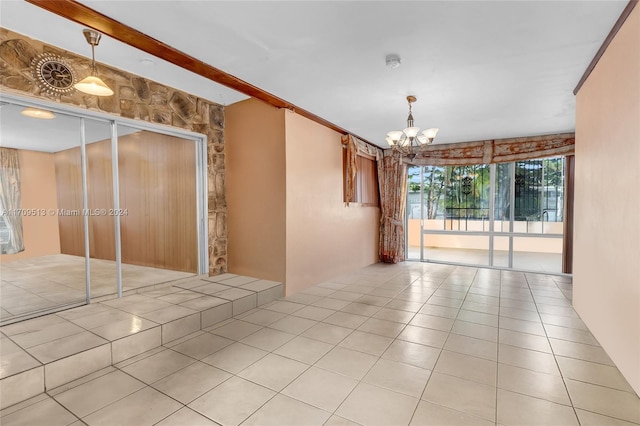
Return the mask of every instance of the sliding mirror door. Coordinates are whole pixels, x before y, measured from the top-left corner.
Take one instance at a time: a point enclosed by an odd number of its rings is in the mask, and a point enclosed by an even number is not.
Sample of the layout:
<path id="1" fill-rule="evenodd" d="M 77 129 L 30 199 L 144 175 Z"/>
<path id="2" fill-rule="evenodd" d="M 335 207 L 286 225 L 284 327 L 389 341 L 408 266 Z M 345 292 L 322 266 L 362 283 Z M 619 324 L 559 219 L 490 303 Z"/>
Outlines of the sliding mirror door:
<path id="1" fill-rule="evenodd" d="M 86 303 L 85 224 L 83 220 L 83 196 L 82 119 L 69 115 L 3 102 L 0 110 L 1 170 L 0 216 L 1 270 L 0 297 L 0 323 L 5 324 L 51 311 Z M 68 191 L 68 184 L 77 187 L 79 191 Z"/>
<path id="2" fill-rule="evenodd" d="M 207 240 L 206 155 L 205 140 L 199 135 L 165 129 L 156 132 L 153 126 L 105 118 L 93 113 L 36 110 L 28 117 L 28 102 L 2 99 L 1 153 L 0 233 L 1 251 L 0 322 L 4 324 L 90 302 L 92 297 L 107 296 L 205 273 L 207 269 Z"/>
<path id="3" fill-rule="evenodd" d="M 122 279 L 124 291 L 188 277 L 198 273 L 198 224 L 196 182 L 196 141 L 146 130 L 119 125 L 117 129 L 118 145 L 119 204 L 115 211 L 120 228 L 122 261 Z"/>

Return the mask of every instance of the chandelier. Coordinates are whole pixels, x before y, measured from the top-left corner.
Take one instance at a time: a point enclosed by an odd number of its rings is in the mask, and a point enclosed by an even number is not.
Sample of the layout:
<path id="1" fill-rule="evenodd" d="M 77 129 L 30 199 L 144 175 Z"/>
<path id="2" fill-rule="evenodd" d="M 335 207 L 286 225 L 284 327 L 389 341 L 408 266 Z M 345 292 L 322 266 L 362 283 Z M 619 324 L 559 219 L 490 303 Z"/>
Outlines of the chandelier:
<path id="1" fill-rule="evenodd" d="M 439 130 L 438 128 L 431 128 L 421 132 L 419 127 L 414 126 L 414 121 L 412 113 L 412 104 L 418 100 L 415 96 L 407 96 L 409 108 L 409 113 L 407 119 L 407 127 L 403 130 L 392 131 L 387 133 L 386 141 L 390 146 L 393 151 L 397 152 L 402 156 L 407 156 L 411 161 L 415 158 L 417 154 L 423 147 L 432 143 Z"/>

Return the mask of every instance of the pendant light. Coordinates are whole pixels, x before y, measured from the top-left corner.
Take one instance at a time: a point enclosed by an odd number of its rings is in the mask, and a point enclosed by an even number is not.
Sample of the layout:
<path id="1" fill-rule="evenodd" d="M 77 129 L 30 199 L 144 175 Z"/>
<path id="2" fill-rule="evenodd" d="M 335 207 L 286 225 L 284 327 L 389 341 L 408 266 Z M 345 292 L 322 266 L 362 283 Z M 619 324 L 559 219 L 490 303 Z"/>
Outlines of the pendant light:
<path id="1" fill-rule="evenodd" d="M 90 75 L 73 86 L 78 90 L 91 95 L 100 96 L 110 96 L 114 94 L 113 90 L 106 85 L 97 75 L 97 70 L 95 60 L 95 55 L 94 51 L 96 46 L 98 45 L 101 38 L 101 34 L 95 31 L 86 28 L 83 33 L 87 41 L 91 45 L 92 53 L 92 71 Z"/>

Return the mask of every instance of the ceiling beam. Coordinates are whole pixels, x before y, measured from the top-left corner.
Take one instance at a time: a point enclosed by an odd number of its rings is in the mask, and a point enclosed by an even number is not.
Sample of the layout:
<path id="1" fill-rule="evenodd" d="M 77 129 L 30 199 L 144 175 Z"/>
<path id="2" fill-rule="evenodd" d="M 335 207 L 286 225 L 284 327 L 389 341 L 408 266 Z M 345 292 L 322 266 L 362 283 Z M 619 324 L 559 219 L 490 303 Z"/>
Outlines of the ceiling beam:
<path id="1" fill-rule="evenodd" d="M 349 134 L 347 130 L 311 112 L 297 106 L 262 89 L 210 65 L 169 45 L 135 29 L 117 21 L 74 0 L 26 0 L 27 2 L 82 25 L 100 32 L 112 38 L 192 72 L 201 76 L 251 97 L 258 99 L 278 108 L 285 108 L 341 134 Z M 364 138 L 354 135 L 370 145 L 377 146 Z"/>
<path id="2" fill-rule="evenodd" d="M 629 0 L 628 3 L 601 46 L 590 63 L 572 93 L 576 95 L 582 86 L 586 81 L 616 35 L 638 2 L 638 0 Z"/>

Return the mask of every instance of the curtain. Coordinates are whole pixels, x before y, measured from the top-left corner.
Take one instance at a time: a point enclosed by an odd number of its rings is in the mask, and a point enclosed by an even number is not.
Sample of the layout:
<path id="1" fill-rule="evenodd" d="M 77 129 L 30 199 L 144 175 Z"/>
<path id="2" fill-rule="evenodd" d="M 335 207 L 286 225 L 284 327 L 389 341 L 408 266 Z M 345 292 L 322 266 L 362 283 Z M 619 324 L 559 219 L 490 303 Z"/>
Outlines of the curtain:
<path id="1" fill-rule="evenodd" d="M 564 155 L 573 155 L 575 150 L 575 133 L 570 133 L 560 134 L 469 142 L 445 144 L 435 144 L 422 147 L 415 159 L 411 160 L 411 165 L 428 166 L 442 166 L 451 165 L 458 166 L 465 165 L 499 163 L 518 161 Z"/>
<path id="2" fill-rule="evenodd" d="M 15 211 L 21 207 L 20 178 L 20 172 L 18 151 L 14 149 L 0 148 L 0 210 L 8 232 L 8 244 L 2 248 L 2 254 L 15 254 L 24 251 L 22 220 L 22 216 Z"/>
<path id="3" fill-rule="evenodd" d="M 400 158 L 392 155 L 385 155 L 378 163 L 378 174 L 380 194 L 381 217 L 380 222 L 380 242 L 379 257 L 381 262 L 394 263 L 405 260 L 405 242 L 404 215 L 406 203 L 407 185 L 407 167 Z"/>
<path id="4" fill-rule="evenodd" d="M 355 193 L 355 186 L 357 171 L 357 161 L 356 159 L 358 150 L 355 142 L 355 138 L 351 135 L 346 135 L 342 138 L 342 142 L 346 147 L 345 183 L 345 200 L 346 206 L 349 206 L 350 201 Z"/>

